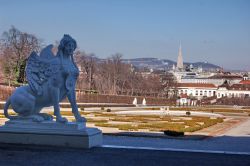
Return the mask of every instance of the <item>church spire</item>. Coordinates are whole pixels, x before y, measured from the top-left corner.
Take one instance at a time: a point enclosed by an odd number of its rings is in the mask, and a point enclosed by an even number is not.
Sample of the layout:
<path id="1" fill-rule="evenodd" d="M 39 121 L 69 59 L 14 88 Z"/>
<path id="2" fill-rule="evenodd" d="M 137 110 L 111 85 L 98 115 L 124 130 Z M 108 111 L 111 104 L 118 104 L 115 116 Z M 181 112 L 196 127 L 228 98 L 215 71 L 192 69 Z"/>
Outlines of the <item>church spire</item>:
<path id="1" fill-rule="evenodd" d="M 183 68 L 183 61 L 182 52 L 181 43 L 180 41 L 180 45 L 178 53 L 177 65 L 177 69 L 180 70 L 184 69 Z"/>

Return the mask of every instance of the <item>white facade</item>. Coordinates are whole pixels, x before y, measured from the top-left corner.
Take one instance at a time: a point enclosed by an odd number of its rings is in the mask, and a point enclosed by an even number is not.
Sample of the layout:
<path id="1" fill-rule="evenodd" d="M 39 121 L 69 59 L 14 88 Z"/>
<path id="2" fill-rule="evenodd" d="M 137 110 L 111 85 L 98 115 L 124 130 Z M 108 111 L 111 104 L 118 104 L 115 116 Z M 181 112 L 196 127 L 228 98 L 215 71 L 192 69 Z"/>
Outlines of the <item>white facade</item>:
<path id="1" fill-rule="evenodd" d="M 189 86 L 178 87 L 178 92 L 179 96 L 181 94 L 187 94 L 188 96 L 192 96 L 198 99 L 200 99 L 204 97 L 211 97 L 216 95 L 217 87 L 208 87 L 204 86 L 204 87 L 199 86 L 195 86 L 195 85 L 191 87 Z M 205 83 L 204 85 L 206 85 Z"/>
<path id="2" fill-rule="evenodd" d="M 181 98 L 177 100 L 176 103 L 178 105 L 188 105 L 186 104 L 191 105 L 191 100 L 186 98 Z"/>
<path id="3" fill-rule="evenodd" d="M 230 80 L 224 79 L 219 79 L 203 78 L 188 78 L 182 77 L 182 78 L 178 80 L 182 83 L 194 83 L 209 84 L 214 84 L 216 86 L 222 85 L 226 80 L 230 83 L 228 84 L 237 84 L 243 79 L 234 79 Z"/>
<path id="4" fill-rule="evenodd" d="M 172 71 L 172 73 L 175 77 L 177 82 L 180 83 L 194 83 L 194 81 L 197 77 L 197 73 L 195 72 L 179 71 Z M 183 79 L 187 80 L 187 82 L 183 82 Z"/>
<path id="5" fill-rule="evenodd" d="M 213 86 L 210 84 L 205 84 L 185 83 L 181 83 L 180 86 L 177 87 L 178 93 L 179 95 L 183 94 L 187 94 L 188 96 L 192 96 L 198 99 L 200 99 L 204 97 L 209 97 L 216 96 L 216 98 L 229 97 L 246 97 L 246 96 L 250 97 L 250 85 L 249 88 L 243 87 L 241 87 L 241 84 L 235 84 L 230 87 L 219 87 Z M 202 86 L 203 85 L 205 86 Z"/>
<path id="6" fill-rule="evenodd" d="M 229 90 L 223 87 L 224 88 L 219 88 L 216 93 L 217 98 L 228 97 L 241 97 L 250 96 L 250 89 L 248 90 L 230 90 L 229 88 Z"/>

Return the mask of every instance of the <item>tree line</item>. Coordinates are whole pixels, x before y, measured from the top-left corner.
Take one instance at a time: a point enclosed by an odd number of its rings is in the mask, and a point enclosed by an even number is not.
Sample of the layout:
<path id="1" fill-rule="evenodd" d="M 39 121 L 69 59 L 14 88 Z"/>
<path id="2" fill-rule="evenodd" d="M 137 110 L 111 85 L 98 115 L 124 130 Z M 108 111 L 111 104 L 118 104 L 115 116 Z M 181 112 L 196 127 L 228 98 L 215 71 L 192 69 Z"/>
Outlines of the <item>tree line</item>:
<path id="1" fill-rule="evenodd" d="M 77 49 L 74 56 L 77 64 L 80 70 L 80 75 L 77 84 L 77 89 L 88 90 L 91 92 L 96 92 L 102 94 L 141 96 L 164 97 L 169 97 L 168 91 L 175 85 L 174 77 L 171 74 L 166 72 L 158 73 L 151 73 L 137 68 L 131 64 L 122 62 L 122 54 L 116 53 L 105 59 L 99 59 L 93 54 L 88 54 Z M 41 39 L 32 34 L 26 32 L 22 32 L 13 26 L 8 30 L 3 33 L 0 42 L 0 61 L 1 73 L 4 77 L 4 82 L 10 86 L 27 84 L 25 73 L 26 60 L 33 50 L 39 53 L 44 45 Z"/>

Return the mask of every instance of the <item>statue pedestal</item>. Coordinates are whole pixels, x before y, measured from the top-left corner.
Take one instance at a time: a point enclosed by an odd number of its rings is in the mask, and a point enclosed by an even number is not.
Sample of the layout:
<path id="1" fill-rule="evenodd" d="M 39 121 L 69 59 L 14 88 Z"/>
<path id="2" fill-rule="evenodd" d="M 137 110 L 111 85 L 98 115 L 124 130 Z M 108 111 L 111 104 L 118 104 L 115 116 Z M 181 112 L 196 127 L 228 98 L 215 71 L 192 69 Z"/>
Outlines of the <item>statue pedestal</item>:
<path id="1" fill-rule="evenodd" d="M 69 122 L 64 124 L 58 123 L 54 121 L 36 122 L 27 121 L 21 120 L 12 120 L 8 121 L 4 125 L 0 127 L 0 143 L 21 144 L 37 145 L 60 146 L 66 147 L 83 148 L 89 148 L 102 145 L 102 133 L 99 129 L 95 128 L 86 128 L 85 123 L 81 123 Z"/>

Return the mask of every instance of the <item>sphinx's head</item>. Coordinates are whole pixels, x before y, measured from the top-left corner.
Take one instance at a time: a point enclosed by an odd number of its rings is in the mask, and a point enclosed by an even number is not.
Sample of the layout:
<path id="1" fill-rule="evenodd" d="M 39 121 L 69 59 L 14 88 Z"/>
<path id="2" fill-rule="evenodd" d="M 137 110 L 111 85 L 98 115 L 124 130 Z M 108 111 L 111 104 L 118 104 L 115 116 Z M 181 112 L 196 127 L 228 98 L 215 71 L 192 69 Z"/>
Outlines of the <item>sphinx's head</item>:
<path id="1" fill-rule="evenodd" d="M 73 53 L 77 46 L 76 41 L 69 35 L 65 34 L 61 40 L 59 45 L 58 47 L 58 51 L 63 51 L 61 52 L 65 55 L 69 55 L 67 56 L 73 55 Z"/>

